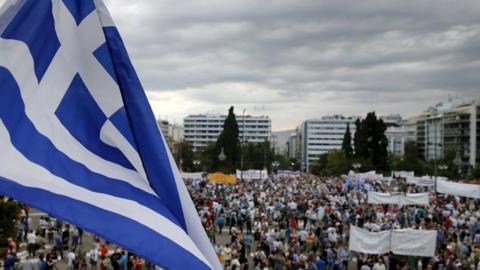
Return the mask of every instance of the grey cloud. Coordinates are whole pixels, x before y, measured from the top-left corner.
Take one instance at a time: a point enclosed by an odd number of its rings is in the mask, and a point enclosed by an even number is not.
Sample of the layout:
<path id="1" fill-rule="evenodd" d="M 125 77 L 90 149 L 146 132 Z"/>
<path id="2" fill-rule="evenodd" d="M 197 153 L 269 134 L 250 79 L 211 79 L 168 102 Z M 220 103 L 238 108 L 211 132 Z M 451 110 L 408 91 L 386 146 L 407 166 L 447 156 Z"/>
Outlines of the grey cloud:
<path id="1" fill-rule="evenodd" d="M 426 107 L 450 94 L 457 94 L 466 98 L 478 96 L 480 61 L 478 54 L 480 47 L 480 1 L 436 1 L 432 0 L 410 1 L 228 1 L 221 0 L 201 1 L 141 1 L 111 0 L 107 3 L 123 37 L 146 90 L 177 94 L 183 93 L 182 97 L 203 103 L 207 112 L 209 106 L 228 105 L 235 103 L 247 106 L 261 102 L 270 106 L 275 128 L 299 124 L 301 117 L 320 115 L 335 110 L 331 103 L 335 99 L 343 100 L 338 112 L 348 114 L 376 109 L 392 112 L 412 113 Z M 293 105 L 299 116 L 289 119 L 280 114 L 290 110 Z M 247 92 L 248 87 L 256 88 L 254 96 Z"/>

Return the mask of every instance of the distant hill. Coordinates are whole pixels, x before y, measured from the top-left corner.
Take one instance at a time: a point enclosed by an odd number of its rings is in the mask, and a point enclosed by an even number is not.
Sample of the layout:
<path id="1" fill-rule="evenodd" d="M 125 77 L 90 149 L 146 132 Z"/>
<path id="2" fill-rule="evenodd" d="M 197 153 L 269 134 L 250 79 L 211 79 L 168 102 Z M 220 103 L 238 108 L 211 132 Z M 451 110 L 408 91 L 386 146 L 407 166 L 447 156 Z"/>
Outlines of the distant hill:
<path id="1" fill-rule="evenodd" d="M 291 134 L 295 132 L 295 130 L 286 130 L 284 131 L 280 131 L 272 132 L 272 135 L 277 137 L 278 145 L 279 148 L 282 149 L 286 149 L 286 145 Z"/>

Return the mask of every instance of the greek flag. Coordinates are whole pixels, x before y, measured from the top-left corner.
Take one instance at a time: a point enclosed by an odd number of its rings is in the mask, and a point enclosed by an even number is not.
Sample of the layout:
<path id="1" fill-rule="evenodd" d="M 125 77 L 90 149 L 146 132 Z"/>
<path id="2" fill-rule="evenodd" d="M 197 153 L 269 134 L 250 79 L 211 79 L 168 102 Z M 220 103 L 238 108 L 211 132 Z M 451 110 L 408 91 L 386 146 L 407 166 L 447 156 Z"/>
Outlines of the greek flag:
<path id="1" fill-rule="evenodd" d="M 119 34 L 102 0 L 8 0 L 0 10 L 0 193 L 24 202 L 57 217 L 77 225 L 127 249 L 166 269 L 221 269 L 220 264 L 202 226 L 197 212 L 156 123 L 142 87 L 130 61 Z"/>

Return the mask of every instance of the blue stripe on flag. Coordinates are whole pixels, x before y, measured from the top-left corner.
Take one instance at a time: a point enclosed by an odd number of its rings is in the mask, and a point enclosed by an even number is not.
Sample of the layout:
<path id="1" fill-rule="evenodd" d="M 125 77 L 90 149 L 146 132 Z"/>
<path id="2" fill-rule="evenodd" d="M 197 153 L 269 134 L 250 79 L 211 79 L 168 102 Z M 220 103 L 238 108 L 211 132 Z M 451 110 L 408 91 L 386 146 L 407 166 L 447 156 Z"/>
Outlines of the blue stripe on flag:
<path id="1" fill-rule="evenodd" d="M 162 138 L 151 109 L 142 86 L 132 65 L 125 47 L 116 27 L 104 27 L 103 29 L 117 76 L 120 89 L 129 121 L 138 149 L 143 164 L 150 184 L 155 191 L 162 199 L 165 204 L 179 221 L 183 227 L 185 231 L 187 231 L 181 203 L 175 180 L 165 144 L 162 142 Z"/>
<path id="2" fill-rule="evenodd" d="M 64 4 L 68 8 L 75 20 L 78 26 L 79 25 L 83 19 L 96 9 L 95 5 L 93 1 L 94 0 L 80 0 L 82 1 L 74 0 L 63 0 Z"/>
<path id="3" fill-rule="evenodd" d="M 41 210 L 47 212 L 53 216 L 69 222 L 73 224 L 79 224 L 80 227 L 88 231 L 94 232 L 102 238 L 122 246 L 128 250 L 137 254 L 142 254 L 146 260 L 157 262 L 159 266 L 168 269 L 210 269 L 203 262 L 177 244 L 159 234 L 153 230 L 133 220 L 118 214 L 107 211 L 92 205 L 41 189 L 22 186 L 11 180 L 0 176 L 0 193 L 4 195 L 21 201 L 29 205 L 37 206 Z"/>
<path id="4" fill-rule="evenodd" d="M 53 174 L 66 180 L 76 185 L 81 186 L 92 191 L 103 193 L 136 201 L 141 204 L 164 216 L 179 226 L 181 225 L 168 209 L 164 206 L 158 198 L 123 181 L 108 178 L 108 177 L 92 172 L 82 164 L 72 160 L 62 152 L 55 148 L 55 147 L 48 138 L 38 132 L 24 112 L 24 104 L 19 92 L 18 86 L 11 74 L 7 69 L 0 67 L 0 84 L 3 90 L 1 93 L 0 104 L 0 117 L 11 135 L 12 145 L 29 160 L 42 166 Z"/>
<path id="5" fill-rule="evenodd" d="M 125 109 L 122 107 L 113 114 L 109 119 L 111 122 L 117 129 L 127 140 L 138 152 L 137 146 L 135 142 L 135 140 L 131 131 L 131 128 L 129 124 Z"/>
<path id="6" fill-rule="evenodd" d="M 98 48 L 93 52 L 94 55 L 97 60 L 105 69 L 115 82 L 117 82 L 117 77 L 115 73 L 113 65 L 108 49 L 108 45 L 105 43 Z"/>
<path id="7" fill-rule="evenodd" d="M 106 160 L 116 163 L 126 168 L 134 170 L 134 167 L 123 154 L 121 151 L 101 141 L 100 136 L 101 129 L 107 120 L 107 116 L 103 112 L 94 99 L 80 77 L 77 72 L 74 78 L 55 113 L 59 119 L 69 132 L 90 151 Z"/>
<path id="8" fill-rule="evenodd" d="M 60 46 L 60 43 L 56 34 L 53 15 L 52 14 L 52 2 L 44 0 L 27 0 L 25 3 L 1 35 L 2 38 L 19 40 L 26 43 L 32 55 L 34 62 L 35 73 L 37 77 L 38 81 L 40 81 L 57 51 Z"/>

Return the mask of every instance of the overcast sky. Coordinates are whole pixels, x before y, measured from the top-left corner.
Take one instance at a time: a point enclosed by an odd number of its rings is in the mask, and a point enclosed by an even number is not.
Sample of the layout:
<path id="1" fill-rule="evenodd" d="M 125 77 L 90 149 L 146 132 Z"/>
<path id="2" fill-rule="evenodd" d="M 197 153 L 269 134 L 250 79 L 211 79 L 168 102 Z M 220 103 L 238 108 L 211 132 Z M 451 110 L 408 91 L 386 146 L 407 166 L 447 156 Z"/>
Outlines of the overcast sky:
<path id="1" fill-rule="evenodd" d="M 480 1 L 421 0 L 409 1 L 309 1 L 243 0 L 239 1 L 217 0 L 144 0 L 140 1 L 122 0 L 105 0 L 117 25 L 157 116 L 181 123 L 184 116 L 194 113 L 218 112 L 225 113 L 230 105 L 234 105 L 238 114 L 244 107 L 249 114 L 266 114 L 271 116 L 274 130 L 281 130 L 296 127 L 302 120 L 329 114 L 362 115 L 374 109 L 379 114 L 400 113 L 404 115 L 411 115 L 451 96 L 467 99 L 480 96 Z"/>

